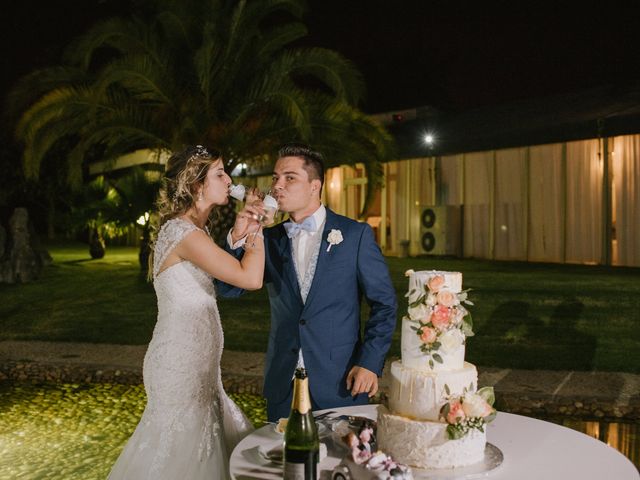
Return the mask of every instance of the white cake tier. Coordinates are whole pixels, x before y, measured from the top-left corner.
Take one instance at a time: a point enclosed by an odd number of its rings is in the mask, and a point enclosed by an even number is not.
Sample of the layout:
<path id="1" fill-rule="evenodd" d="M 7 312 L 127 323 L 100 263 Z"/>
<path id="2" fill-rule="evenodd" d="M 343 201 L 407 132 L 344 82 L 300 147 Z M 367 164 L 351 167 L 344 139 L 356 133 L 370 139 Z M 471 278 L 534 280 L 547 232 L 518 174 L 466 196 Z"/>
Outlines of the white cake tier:
<path id="1" fill-rule="evenodd" d="M 475 366 L 465 361 L 462 369 L 443 372 L 428 372 L 407 368 L 401 361 L 395 361 L 390 365 L 391 381 L 388 399 L 390 410 L 394 413 L 414 419 L 438 421 L 440 410 L 449 396 L 461 396 L 465 390 L 475 392 L 477 388 L 477 371 Z"/>
<path id="2" fill-rule="evenodd" d="M 417 421 L 389 413 L 382 405 L 378 410 L 377 431 L 378 447 L 398 462 L 419 468 L 436 468 L 440 469 L 460 467 L 477 463 L 483 459 L 486 443 L 486 433 L 473 428 L 463 438 L 455 440 L 449 440 L 446 432 L 447 424 L 443 423 L 424 421 Z"/>
<path id="3" fill-rule="evenodd" d="M 442 347 L 436 352 L 443 360 L 442 364 L 432 359 L 432 355 L 428 355 L 421 351 L 422 341 L 415 331 L 411 327 L 419 327 L 419 323 L 411 320 L 406 317 L 402 319 L 401 342 L 401 356 L 403 364 L 407 367 L 418 370 L 431 371 L 445 371 L 458 370 L 463 368 L 465 355 L 465 350 L 464 337 L 459 331 L 450 333 L 460 336 L 460 343 L 454 348 L 449 351 Z M 434 363 L 432 368 L 430 364 L 430 359 Z"/>
<path id="4" fill-rule="evenodd" d="M 414 272 L 410 275 L 409 284 L 409 303 L 416 301 L 419 297 L 425 293 L 425 286 L 432 277 L 439 276 L 444 276 L 444 283 L 441 289 L 455 293 L 458 293 L 462 291 L 462 274 L 459 272 L 455 272 L 437 271 L 433 270 L 431 271 L 420 271 Z"/>

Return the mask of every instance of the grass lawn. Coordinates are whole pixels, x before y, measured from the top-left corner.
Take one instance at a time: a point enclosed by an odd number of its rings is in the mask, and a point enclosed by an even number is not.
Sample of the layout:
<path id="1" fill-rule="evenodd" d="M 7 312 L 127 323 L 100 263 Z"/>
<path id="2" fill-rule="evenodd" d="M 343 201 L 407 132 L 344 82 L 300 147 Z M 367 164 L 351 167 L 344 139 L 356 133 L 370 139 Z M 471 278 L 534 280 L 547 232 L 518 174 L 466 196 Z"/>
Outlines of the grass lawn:
<path id="1" fill-rule="evenodd" d="M 640 373 L 640 269 L 475 260 L 441 259 L 422 257 L 405 259 L 387 258 L 399 301 L 399 320 L 406 310 L 404 270 L 438 269 L 464 272 L 464 288 L 471 288 L 470 298 L 476 305 L 471 308 L 476 336 L 468 340 L 467 359 L 477 365 L 498 367 L 622 371 Z M 147 344 L 155 323 L 156 303 L 153 288 L 139 274 L 136 248 L 110 247 L 104 259 L 90 260 L 86 246 L 78 244 L 50 245 L 54 262 L 36 283 L 21 285 L 0 285 L 0 340 L 47 340 L 127 344 Z M 239 300 L 219 299 L 225 334 L 225 347 L 232 350 L 265 351 L 269 325 L 269 309 L 265 290 L 248 294 Z M 400 355 L 399 322 L 390 354 Z"/>

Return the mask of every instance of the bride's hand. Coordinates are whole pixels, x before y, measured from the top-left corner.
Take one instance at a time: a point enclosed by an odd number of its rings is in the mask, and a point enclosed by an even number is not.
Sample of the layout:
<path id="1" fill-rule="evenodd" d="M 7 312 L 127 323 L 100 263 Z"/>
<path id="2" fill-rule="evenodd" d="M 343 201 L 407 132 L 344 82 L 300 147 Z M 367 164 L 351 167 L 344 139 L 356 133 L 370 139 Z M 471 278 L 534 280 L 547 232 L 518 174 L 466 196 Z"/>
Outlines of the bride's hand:
<path id="1" fill-rule="evenodd" d="M 245 252 L 259 252 L 264 250 L 264 237 L 262 232 L 263 228 L 261 225 L 256 231 L 252 231 L 248 234 L 245 242 L 244 247 Z"/>
<path id="2" fill-rule="evenodd" d="M 260 226 L 259 218 L 265 213 L 262 205 L 262 201 L 258 198 L 246 203 L 243 209 L 237 213 L 235 222 L 231 233 L 232 239 L 234 243 L 245 237 L 250 233 L 257 231 Z"/>

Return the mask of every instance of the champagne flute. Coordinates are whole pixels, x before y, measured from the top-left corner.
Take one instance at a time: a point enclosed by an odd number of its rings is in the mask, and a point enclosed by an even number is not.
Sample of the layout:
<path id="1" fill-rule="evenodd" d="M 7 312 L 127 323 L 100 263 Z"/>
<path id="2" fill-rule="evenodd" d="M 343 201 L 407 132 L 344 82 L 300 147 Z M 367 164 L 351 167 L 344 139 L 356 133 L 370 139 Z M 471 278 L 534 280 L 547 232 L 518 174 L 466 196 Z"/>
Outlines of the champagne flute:
<path id="1" fill-rule="evenodd" d="M 253 247 L 255 240 L 255 238 L 259 231 L 261 226 L 264 227 L 269 226 L 275 223 L 275 219 L 279 208 L 278 203 L 274 196 L 272 194 L 272 190 L 268 190 L 266 194 L 261 192 L 257 192 L 263 203 L 262 205 L 264 213 L 259 215 L 257 219 L 259 224 L 254 232 L 250 232 L 247 236 L 247 244 L 249 241 Z"/>
<path id="2" fill-rule="evenodd" d="M 244 185 L 240 184 L 234 184 L 230 186 L 229 191 L 229 196 L 239 201 L 244 201 L 246 193 L 246 188 Z"/>
<path id="3" fill-rule="evenodd" d="M 262 226 L 269 226 L 275 223 L 275 218 L 278 212 L 279 207 L 276 199 L 272 194 L 272 190 L 269 190 L 262 199 L 263 203 L 264 215 L 260 215 L 259 220 Z"/>

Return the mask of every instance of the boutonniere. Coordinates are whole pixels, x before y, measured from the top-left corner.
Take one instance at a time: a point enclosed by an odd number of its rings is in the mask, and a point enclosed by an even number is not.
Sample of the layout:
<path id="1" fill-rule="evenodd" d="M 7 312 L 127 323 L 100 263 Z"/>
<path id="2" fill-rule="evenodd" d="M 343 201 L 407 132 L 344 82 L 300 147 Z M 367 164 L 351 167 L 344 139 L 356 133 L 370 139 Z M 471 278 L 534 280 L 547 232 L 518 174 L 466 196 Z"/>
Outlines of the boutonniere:
<path id="1" fill-rule="evenodd" d="M 329 252 L 332 246 L 340 243 L 343 241 L 343 237 L 341 231 L 337 229 L 332 229 L 328 235 L 327 240 L 329 244 L 328 249 L 327 247 L 327 252 Z"/>

